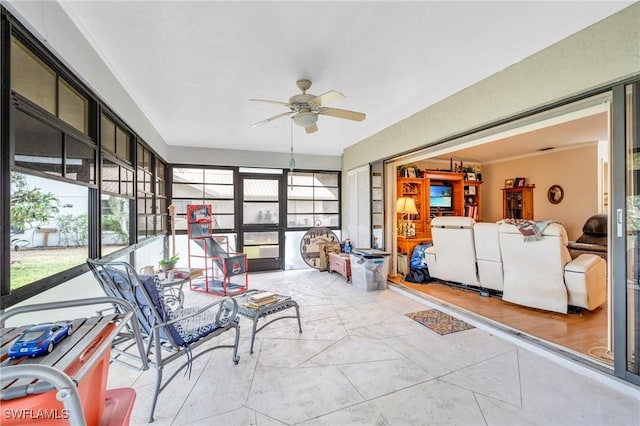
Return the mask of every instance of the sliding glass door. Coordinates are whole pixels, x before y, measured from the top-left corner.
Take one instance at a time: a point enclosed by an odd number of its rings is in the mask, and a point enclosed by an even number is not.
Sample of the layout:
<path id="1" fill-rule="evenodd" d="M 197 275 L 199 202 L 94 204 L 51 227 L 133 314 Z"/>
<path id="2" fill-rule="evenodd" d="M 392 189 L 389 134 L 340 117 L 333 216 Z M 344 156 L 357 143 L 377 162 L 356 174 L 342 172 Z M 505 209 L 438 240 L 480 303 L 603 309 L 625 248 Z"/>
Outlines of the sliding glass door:
<path id="1" fill-rule="evenodd" d="M 614 326 L 613 345 L 615 357 L 614 367 L 616 375 L 640 385 L 640 195 L 640 81 L 614 89 L 613 132 L 614 145 L 613 150 L 612 179 L 614 199 L 613 243 L 614 253 L 613 259 Z"/>

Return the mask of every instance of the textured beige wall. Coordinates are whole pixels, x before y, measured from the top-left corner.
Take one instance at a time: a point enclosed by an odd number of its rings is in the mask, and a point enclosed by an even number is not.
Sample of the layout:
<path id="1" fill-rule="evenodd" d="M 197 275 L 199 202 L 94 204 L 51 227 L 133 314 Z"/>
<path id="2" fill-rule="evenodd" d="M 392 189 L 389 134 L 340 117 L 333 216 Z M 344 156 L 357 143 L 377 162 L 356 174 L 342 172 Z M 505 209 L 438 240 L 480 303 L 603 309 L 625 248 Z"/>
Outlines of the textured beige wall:
<path id="1" fill-rule="evenodd" d="M 540 106 L 640 73 L 640 3 L 636 3 L 622 11 L 533 55 L 438 103 L 346 149 L 343 158 L 343 172 L 361 165 L 420 147 L 449 136 Z"/>
<path id="2" fill-rule="evenodd" d="M 490 164 L 483 164 L 482 169 L 483 184 L 481 190 L 482 212 L 482 221 L 493 222 L 502 219 L 502 190 L 506 178 L 526 177 L 526 184 L 535 184 L 534 195 L 534 220 L 545 220 L 552 219 L 562 223 L 566 229 L 570 240 L 574 240 L 582 234 L 582 227 L 587 218 L 598 212 L 597 181 L 598 167 L 597 142 L 588 146 L 555 152 L 542 153 L 538 155 Z M 551 204 L 547 198 L 547 191 L 550 186 L 556 184 L 564 188 L 564 199 L 558 204 Z"/>
<path id="3" fill-rule="evenodd" d="M 444 138 L 542 106 L 633 76 L 640 75 L 640 1 L 623 10 L 517 63 L 386 129 L 345 149 L 342 163 L 343 181 L 346 181 L 346 173 L 356 167 L 416 149 Z M 343 187 L 342 202 L 344 210 L 349 202 L 348 195 Z M 343 230 L 349 226 L 346 216 L 343 220 Z"/>

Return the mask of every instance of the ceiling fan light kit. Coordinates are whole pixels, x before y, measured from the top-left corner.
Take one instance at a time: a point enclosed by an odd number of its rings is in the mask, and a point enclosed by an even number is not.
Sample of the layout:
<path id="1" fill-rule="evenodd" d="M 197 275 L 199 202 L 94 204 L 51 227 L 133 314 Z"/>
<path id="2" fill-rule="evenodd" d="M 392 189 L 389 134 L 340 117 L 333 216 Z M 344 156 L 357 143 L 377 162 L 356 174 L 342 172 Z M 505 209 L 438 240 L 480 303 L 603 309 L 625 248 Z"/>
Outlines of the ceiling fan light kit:
<path id="1" fill-rule="evenodd" d="M 312 125 L 317 122 L 318 118 L 317 114 L 309 111 L 310 112 L 301 112 L 293 116 L 292 118 L 295 124 L 302 127 L 307 127 Z"/>
<path id="2" fill-rule="evenodd" d="M 288 107 L 290 111 L 282 113 L 258 122 L 252 124 L 252 128 L 285 116 L 290 116 L 295 124 L 305 128 L 306 133 L 312 133 L 318 130 L 317 124 L 318 115 L 323 115 L 355 121 L 362 121 L 367 117 L 364 113 L 327 107 L 324 105 L 339 100 L 344 99 L 345 95 L 334 90 L 330 91 L 318 96 L 305 93 L 311 86 L 311 81 L 306 79 L 301 79 L 296 82 L 298 88 L 303 92 L 290 97 L 288 103 L 277 101 L 261 99 L 249 99 L 252 101 L 265 102 L 279 104 Z"/>

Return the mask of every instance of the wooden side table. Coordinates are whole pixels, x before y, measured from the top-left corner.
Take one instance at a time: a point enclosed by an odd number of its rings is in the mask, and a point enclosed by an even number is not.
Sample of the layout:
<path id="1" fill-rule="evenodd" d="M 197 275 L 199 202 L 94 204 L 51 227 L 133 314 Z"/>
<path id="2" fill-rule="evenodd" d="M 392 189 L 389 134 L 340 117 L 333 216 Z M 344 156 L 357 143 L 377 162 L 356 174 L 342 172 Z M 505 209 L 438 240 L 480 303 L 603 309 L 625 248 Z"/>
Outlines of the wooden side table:
<path id="1" fill-rule="evenodd" d="M 334 271 L 337 272 L 345 278 L 348 283 L 351 279 L 351 270 L 350 257 L 348 254 L 338 253 L 329 253 L 329 271 L 330 273 Z"/>

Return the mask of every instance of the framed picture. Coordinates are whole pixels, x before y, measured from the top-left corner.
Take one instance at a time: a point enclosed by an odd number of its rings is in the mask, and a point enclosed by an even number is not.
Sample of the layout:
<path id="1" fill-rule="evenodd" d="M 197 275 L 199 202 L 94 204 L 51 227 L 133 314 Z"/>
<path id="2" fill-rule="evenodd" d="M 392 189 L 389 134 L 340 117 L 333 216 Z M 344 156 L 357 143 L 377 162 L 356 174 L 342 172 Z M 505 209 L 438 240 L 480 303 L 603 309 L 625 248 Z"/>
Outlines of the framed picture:
<path id="1" fill-rule="evenodd" d="M 474 173 L 466 173 L 466 180 L 471 181 L 476 181 L 476 174 Z"/>
<path id="2" fill-rule="evenodd" d="M 468 195 L 476 195 L 476 186 L 474 186 L 470 185 L 469 187 L 468 185 Z"/>
<path id="3" fill-rule="evenodd" d="M 407 222 L 406 232 L 406 236 L 410 238 L 414 237 L 416 236 L 416 232 L 415 225 L 413 222 L 409 222 L 408 224 Z"/>
<path id="4" fill-rule="evenodd" d="M 412 183 L 403 183 L 402 188 L 402 193 L 403 195 L 410 194 L 418 194 L 418 187 L 416 184 Z"/>
<path id="5" fill-rule="evenodd" d="M 564 196 L 564 192 L 563 188 L 559 185 L 553 185 L 549 188 L 548 193 L 548 198 L 549 202 L 553 204 L 557 204 L 561 202 L 563 200 Z"/>
<path id="6" fill-rule="evenodd" d="M 505 188 L 513 188 L 514 186 L 514 179 L 506 179 L 505 182 Z"/>
<path id="7" fill-rule="evenodd" d="M 515 187 L 524 187 L 525 185 L 525 178 L 516 177 L 515 180 Z"/>
<path id="8" fill-rule="evenodd" d="M 416 178 L 416 174 L 415 169 L 411 167 L 407 169 L 407 177 L 412 178 Z"/>

